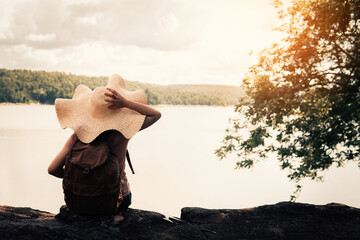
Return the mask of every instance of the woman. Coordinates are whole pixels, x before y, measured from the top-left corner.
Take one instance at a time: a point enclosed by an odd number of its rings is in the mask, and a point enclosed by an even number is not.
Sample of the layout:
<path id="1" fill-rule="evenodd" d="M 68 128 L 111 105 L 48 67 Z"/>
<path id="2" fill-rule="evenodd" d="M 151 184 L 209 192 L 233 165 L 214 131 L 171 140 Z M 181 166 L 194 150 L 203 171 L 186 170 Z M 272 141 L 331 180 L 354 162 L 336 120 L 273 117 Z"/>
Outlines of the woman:
<path id="1" fill-rule="evenodd" d="M 147 128 L 156 122 L 161 116 L 160 112 L 146 104 L 147 100 L 144 91 L 138 90 L 133 92 L 126 90 L 123 79 L 119 75 L 115 74 L 109 78 L 107 87 L 98 87 L 93 91 L 84 85 L 80 85 L 76 89 L 72 99 L 56 99 L 55 104 L 55 108 L 60 125 L 64 128 L 68 127 L 74 129 L 74 134 L 70 137 L 51 163 L 48 168 L 48 173 L 59 178 L 64 178 L 64 171 L 65 159 L 70 153 L 73 146 L 78 139 L 84 143 L 89 143 L 98 138 L 105 136 L 109 144 L 110 155 L 116 158 L 119 162 L 119 170 L 121 173 L 121 193 L 123 200 L 118 208 L 119 211 L 125 211 L 131 203 L 131 194 L 125 171 L 125 158 L 128 141 L 132 137 L 139 131 Z"/>

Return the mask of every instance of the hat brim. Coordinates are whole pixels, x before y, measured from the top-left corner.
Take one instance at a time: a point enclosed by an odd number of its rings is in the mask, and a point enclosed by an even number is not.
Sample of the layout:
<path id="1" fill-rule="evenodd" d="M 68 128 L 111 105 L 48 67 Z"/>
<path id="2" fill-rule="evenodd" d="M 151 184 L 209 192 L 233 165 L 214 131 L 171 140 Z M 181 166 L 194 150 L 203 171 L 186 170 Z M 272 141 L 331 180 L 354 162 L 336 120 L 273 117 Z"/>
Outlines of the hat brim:
<path id="1" fill-rule="evenodd" d="M 141 128 L 146 116 L 127 108 L 111 109 L 111 115 L 102 118 L 94 117 L 88 110 L 87 105 L 89 104 L 89 100 L 93 91 L 84 90 L 84 85 L 77 87 L 81 90 L 80 94 L 77 90 L 74 94 L 75 98 L 71 99 L 55 99 L 55 109 L 58 120 L 62 128 L 72 128 L 80 140 L 85 143 L 90 143 L 103 132 L 109 130 L 116 130 L 123 134 L 124 137 L 128 139 L 132 138 Z M 145 92 L 141 90 L 133 91 L 129 91 L 121 87 L 111 86 L 111 87 L 122 94 L 128 99 L 146 104 L 146 96 Z"/>

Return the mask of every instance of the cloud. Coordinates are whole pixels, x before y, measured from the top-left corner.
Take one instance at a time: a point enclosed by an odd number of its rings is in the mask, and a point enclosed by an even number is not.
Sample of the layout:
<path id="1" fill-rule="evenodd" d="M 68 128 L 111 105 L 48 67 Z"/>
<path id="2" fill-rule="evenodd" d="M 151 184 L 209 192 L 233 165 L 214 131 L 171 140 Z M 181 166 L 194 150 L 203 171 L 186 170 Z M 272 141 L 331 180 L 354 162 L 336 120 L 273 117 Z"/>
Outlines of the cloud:
<path id="1" fill-rule="evenodd" d="M 275 20 L 274 11 L 269 4 L 272 0 L 241 0 L 128 0 L 14 0 L 3 2 L 0 11 L 0 67 L 9 68 L 26 68 L 36 70 L 70 72 L 75 74 L 108 76 L 116 72 L 130 80 L 162 84 L 181 83 L 199 83 L 238 84 L 250 65 L 256 58 L 256 53 L 279 37 L 270 31 Z M 251 51 L 255 53 L 252 58 L 247 54 Z"/>
<path id="2" fill-rule="evenodd" d="M 175 1 L 165 0 L 109 0 L 72 4 L 56 0 L 37 0 L 33 1 L 22 2 L 14 7 L 7 30 L 2 33 L 0 39 L 0 44 L 9 45 L 17 45 L 21 44 L 38 49 L 47 49 L 78 45 L 83 43 L 103 41 L 120 45 L 132 45 L 144 48 L 151 48 L 159 50 L 173 50 L 186 49 L 196 42 L 201 30 L 201 23 L 193 20 L 199 20 L 199 13 L 189 10 Z"/>

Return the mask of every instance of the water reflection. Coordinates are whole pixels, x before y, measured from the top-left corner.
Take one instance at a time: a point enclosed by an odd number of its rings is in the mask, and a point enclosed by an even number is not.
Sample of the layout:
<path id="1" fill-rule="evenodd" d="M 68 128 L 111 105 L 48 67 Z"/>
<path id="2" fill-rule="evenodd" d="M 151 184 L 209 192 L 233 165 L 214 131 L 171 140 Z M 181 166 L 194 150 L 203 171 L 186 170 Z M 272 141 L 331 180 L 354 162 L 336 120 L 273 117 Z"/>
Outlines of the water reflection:
<path id="1" fill-rule="evenodd" d="M 274 155 L 251 170 L 234 170 L 236 156 L 220 161 L 212 154 L 219 145 L 228 124 L 228 118 L 233 113 L 233 108 L 205 107 L 161 107 L 163 117 L 153 127 L 137 134 L 130 142 L 129 148 L 136 174 L 129 174 L 134 199 L 131 207 L 162 212 L 167 215 L 179 215 L 183 206 L 196 206 L 208 208 L 241 208 L 274 203 L 288 200 L 294 185 L 288 182 L 286 172 L 280 171 Z M 6 205 L 31 207 L 56 213 L 64 202 L 61 184 L 61 180 L 47 174 L 47 166 L 62 146 L 72 131 L 60 129 L 56 117 L 53 106 L 0 106 L 0 204 Z M 304 182 L 304 189 L 299 201 L 323 204 L 330 202 L 340 202 L 353 206 L 360 207 L 360 193 L 356 183 L 360 181 L 360 172 L 355 164 L 350 164 L 345 168 L 328 171 L 325 183 Z"/>

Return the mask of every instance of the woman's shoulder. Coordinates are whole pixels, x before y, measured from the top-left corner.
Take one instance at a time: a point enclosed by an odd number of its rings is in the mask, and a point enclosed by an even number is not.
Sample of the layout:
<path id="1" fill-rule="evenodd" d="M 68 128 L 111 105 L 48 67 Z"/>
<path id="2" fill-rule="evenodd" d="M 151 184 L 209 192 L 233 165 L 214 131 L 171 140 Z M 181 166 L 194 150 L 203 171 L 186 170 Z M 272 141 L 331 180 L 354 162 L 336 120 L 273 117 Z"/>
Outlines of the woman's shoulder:
<path id="1" fill-rule="evenodd" d="M 70 148 L 72 148 L 73 144 L 74 145 L 78 138 L 75 132 L 69 137 L 69 138 L 65 144 L 67 146 Z"/>
<path id="2" fill-rule="evenodd" d="M 70 136 L 70 139 L 71 137 L 74 142 L 79 139 L 78 138 L 78 137 L 75 132 Z"/>

